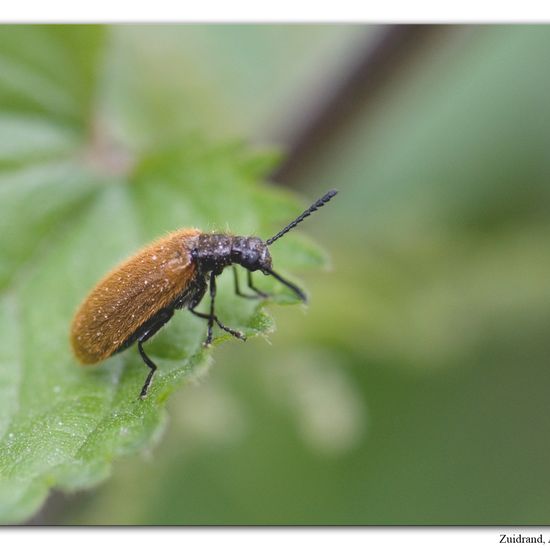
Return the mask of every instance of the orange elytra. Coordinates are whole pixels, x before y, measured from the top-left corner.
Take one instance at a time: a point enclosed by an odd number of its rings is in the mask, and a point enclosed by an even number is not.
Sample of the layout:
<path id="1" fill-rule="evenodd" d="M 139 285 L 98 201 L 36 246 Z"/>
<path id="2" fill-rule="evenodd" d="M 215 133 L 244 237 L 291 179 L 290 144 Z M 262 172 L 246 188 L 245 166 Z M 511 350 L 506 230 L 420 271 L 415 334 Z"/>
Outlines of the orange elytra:
<path id="1" fill-rule="evenodd" d="M 204 343 L 207 347 L 211 343 L 214 322 L 221 329 L 242 340 L 247 339 L 241 332 L 225 326 L 215 314 L 216 278 L 228 266 L 233 265 L 236 294 L 248 298 L 264 298 L 268 296 L 253 285 L 251 272 L 258 271 L 274 277 L 293 291 L 301 300 L 306 301 L 304 292 L 272 270 L 271 258 L 268 247 L 337 194 L 333 190 L 328 192 L 278 233 L 264 242 L 259 237 L 244 237 L 218 233 L 208 234 L 196 229 L 183 229 L 173 232 L 145 247 L 111 271 L 94 287 L 76 312 L 71 328 L 71 343 L 76 356 L 82 364 L 94 364 L 122 351 L 137 342 L 139 353 L 150 370 L 140 393 L 140 398 L 146 397 L 156 366 L 143 349 L 143 344 L 170 320 L 176 309 L 188 308 L 195 316 L 207 319 L 207 335 Z M 235 264 L 246 268 L 248 285 L 254 295 L 240 293 Z M 195 311 L 208 289 L 210 296 L 210 309 L 208 314 Z"/>

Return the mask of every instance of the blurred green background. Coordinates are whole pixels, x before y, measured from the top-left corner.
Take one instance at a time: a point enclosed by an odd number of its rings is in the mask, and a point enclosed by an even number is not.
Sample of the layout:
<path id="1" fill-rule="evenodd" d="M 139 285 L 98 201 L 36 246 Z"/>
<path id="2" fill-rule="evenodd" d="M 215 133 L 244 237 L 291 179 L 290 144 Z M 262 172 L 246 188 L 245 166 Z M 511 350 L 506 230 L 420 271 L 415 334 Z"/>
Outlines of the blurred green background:
<path id="1" fill-rule="evenodd" d="M 182 388 L 170 401 L 170 421 L 165 436 L 151 452 L 117 461 L 112 477 L 98 488 L 71 496 L 56 493 L 32 522 L 63 524 L 536 524 L 550 522 L 550 398 L 550 280 L 550 28 L 545 26 L 449 26 L 417 29 L 423 45 L 404 44 L 395 55 L 384 58 L 385 37 L 408 29 L 353 25 L 274 25 L 109 26 L 110 44 L 106 65 L 110 111 L 103 114 L 127 142 L 160 142 L 173 132 L 221 139 L 239 137 L 258 147 L 273 146 L 287 153 L 293 164 L 273 179 L 312 199 L 334 186 L 341 194 L 301 229 L 321 242 L 331 256 L 332 271 L 300 274 L 312 296 L 309 309 L 272 307 L 278 328 L 269 341 L 227 342 L 215 350 L 213 368 L 200 383 Z M 378 66 L 366 65 L 344 112 L 333 112 L 329 100 L 372 52 L 378 52 Z M 302 131 L 317 120 L 326 121 L 307 143 L 308 155 L 296 146 Z M 146 135 L 140 128 L 158 128 Z"/>

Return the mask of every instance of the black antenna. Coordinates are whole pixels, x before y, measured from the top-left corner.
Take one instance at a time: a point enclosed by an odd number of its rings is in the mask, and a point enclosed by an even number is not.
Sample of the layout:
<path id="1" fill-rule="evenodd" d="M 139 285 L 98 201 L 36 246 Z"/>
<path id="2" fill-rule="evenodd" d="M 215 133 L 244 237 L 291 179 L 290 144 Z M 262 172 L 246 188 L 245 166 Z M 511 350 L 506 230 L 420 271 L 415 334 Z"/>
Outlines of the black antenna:
<path id="1" fill-rule="evenodd" d="M 296 226 L 306 218 L 318 209 L 323 206 L 329 201 L 337 194 L 337 190 L 331 190 L 328 192 L 314 203 L 298 217 L 279 232 L 274 236 L 267 240 L 265 244 L 270 245 L 285 234 Z"/>
<path id="2" fill-rule="evenodd" d="M 298 287 L 292 283 L 283 278 L 282 276 L 270 269 L 264 269 L 264 272 L 269 274 L 273 276 L 283 284 L 289 288 L 305 303 L 307 303 L 307 298 L 304 292 Z"/>

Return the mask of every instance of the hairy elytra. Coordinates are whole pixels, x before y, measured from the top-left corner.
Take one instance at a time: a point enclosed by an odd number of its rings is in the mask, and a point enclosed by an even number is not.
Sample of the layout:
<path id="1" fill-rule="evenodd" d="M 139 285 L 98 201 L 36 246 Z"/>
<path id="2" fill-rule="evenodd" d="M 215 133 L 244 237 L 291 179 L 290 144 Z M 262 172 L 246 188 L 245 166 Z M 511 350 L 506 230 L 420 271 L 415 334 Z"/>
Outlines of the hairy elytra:
<path id="1" fill-rule="evenodd" d="M 233 266 L 235 293 L 246 298 L 267 298 L 266 294 L 255 288 L 251 273 L 259 270 L 265 275 L 271 275 L 293 291 L 302 300 L 307 301 L 303 291 L 274 271 L 268 247 L 335 196 L 337 191 L 331 190 L 315 202 L 299 216 L 275 235 L 264 242 L 258 237 L 246 237 L 220 233 L 207 234 L 195 229 L 181 229 L 155 241 L 139 251 L 107 274 L 92 290 L 76 312 L 71 328 L 71 344 L 77 359 L 84 364 L 94 364 L 122 351 L 136 342 L 141 357 L 150 370 L 140 393 L 140 398 L 146 397 L 156 366 L 143 349 L 143 344 L 170 320 L 175 310 L 186 308 L 193 314 L 207 320 L 206 347 L 211 343 L 214 324 L 240 340 L 246 339 L 242 333 L 226 326 L 219 320 L 215 312 L 216 278 L 228 266 Z M 236 265 L 240 265 L 247 270 L 247 285 L 253 294 L 243 294 L 239 287 Z M 208 289 L 210 297 L 209 314 L 195 311 Z"/>

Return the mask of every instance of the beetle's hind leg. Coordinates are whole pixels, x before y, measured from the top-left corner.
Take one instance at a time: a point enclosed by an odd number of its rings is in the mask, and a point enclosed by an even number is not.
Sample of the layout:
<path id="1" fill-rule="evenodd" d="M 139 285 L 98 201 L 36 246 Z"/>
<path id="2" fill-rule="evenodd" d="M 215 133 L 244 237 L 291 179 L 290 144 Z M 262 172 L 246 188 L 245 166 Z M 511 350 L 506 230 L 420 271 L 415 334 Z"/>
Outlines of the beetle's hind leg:
<path id="1" fill-rule="evenodd" d="M 143 400 L 146 396 L 154 374 L 157 369 L 157 367 L 153 361 L 149 358 L 143 349 L 142 344 L 143 340 L 139 339 L 138 342 L 138 348 L 140 355 L 150 370 L 140 393 L 139 398 Z"/>
<path id="2" fill-rule="evenodd" d="M 147 376 L 139 396 L 140 399 L 144 399 L 147 395 L 153 377 L 157 367 L 145 352 L 143 348 L 143 343 L 150 339 L 155 334 L 160 330 L 173 315 L 174 311 L 170 309 L 166 309 L 160 311 L 144 329 L 137 339 L 139 352 L 141 357 L 150 370 Z"/>

